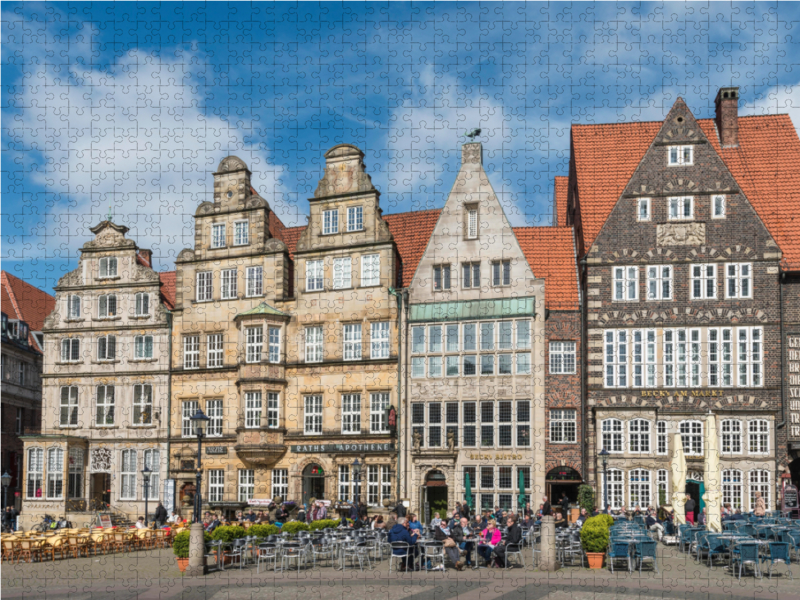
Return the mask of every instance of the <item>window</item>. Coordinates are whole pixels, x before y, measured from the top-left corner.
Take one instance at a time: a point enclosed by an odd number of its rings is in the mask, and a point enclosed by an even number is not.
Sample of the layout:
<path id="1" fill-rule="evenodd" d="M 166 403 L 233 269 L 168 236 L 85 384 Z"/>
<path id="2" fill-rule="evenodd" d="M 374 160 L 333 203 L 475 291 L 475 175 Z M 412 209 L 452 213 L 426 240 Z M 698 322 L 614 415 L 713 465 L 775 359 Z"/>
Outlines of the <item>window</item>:
<path id="1" fill-rule="evenodd" d="M 612 418 L 602 421 L 602 448 L 606 450 L 610 453 L 623 453 L 623 429 L 622 420 Z"/>
<path id="2" fill-rule="evenodd" d="M 211 469 L 209 472 L 209 496 L 208 501 L 211 503 L 219 503 L 223 501 L 224 485 L 224 469 Z"/>
<path id="3" fill-rule="evenodd" d="M 60 389 L 61 398 L 60 403 L 60 426 L 78 426 L 78 386 L 65 386 Z"/>
<path id="4" fill-rule="evenodd" d="M 183 342 L 184 349 L 183 363 L 184 369 L 195 369 L 199 368 L 199 352 L 200 340 L 199 336 L 185 336 Z"/>
<path id="5" fill-rule="evenodd" d="M 279 400 L 279 392 L 268 392 L 267 419 L 267 428 L 279 428 L 279 409 L 280 405 Z"/>
<path id="6" fill-rule="evenodd" d="M 498 404 L 498 421 L 499 425 L 498 430 L 498 447 L 511 447 L 513 443 L 512 438 L 512 401 L 500 401 Z"/>
<path id="7" fill-rule="evenodd" d="M 114 386 L 97 386 L 96 391 L 96 425 L 101 426 L 114 424 L 114 414 L 115 390 Z"/>
<path id="8" fill-rule="evenodd" d="M 317 435 L 322 433 L 322 395 L 304 396 L 304 433 L 307 435 Z"/>
<path id="9" fill-rule="evenodd" d="M 184 401 L 182 405 L 182 422 L 181 427 L 182 437 L 192 437 L 196 435 L 196 424 L 190 419 L 197 411 L 200 404 L 196 401 Z"/>
<path id="10" fill-rule="evenodd" d="M 379 323 L 371 323 L 370 350 L 370 357 L 373 359 L 389 359 L 390 342 L 389 339 L 390 326 L 389 322 L 381 322 Z"/>
<path id="11" fill-rule="evenodd" d="M 268 359 L 270 363 L 280 363 L 280 339 L 281 329 L 278 327 L 268 327 Z"/>
<path id="12" fill-rule="evenodd" d="M 459 356 L 446 356 L 446 377 L 457 377 L 459 374 Z"/>
<path id="13" fill-rule="evenodd" d="M 481 419 L 481 447 L 494 447 L 494 432 L 495 428 L 494 405 L 493 401 L 484 401 L 480 403 Z"/>
<path id="14" fill-rule="evenodd" d="M 115 277 L 117 276 L 117 258 L 101 258 L 99 262 L 100 268 L 100 278 Z"/>
<path id="15" fill-rule="evenodd" d="M 425 357 L 412 357 L 411 374 L 412 378 L 425 378 Z"/>
<path id="16" fill-rule="evenodd" d="M 743 506 L 743 490 L 742 473 L 740 470 L 728 469 L 722 471 L 722 500 L 723 504 L 730 504 L 731 508 L 741 510 Z"/>
<path id="17" fill-rule="evenodd" d="M 651 450 L 651 423 L 644 419 L 635 419 L 629 422 L 629 452 L 637 454 L 650 454 Z"/>
<path id="18" fill-rule="evenodd" d="M 347 231 L 359 231 L 363 229 L 363 207 L 358 206 L 356 207 L 349 207 L 347 210 Z"/>
<path id="19" fill-rule="evenodd" d="M 149 305 L 149 293 L 140 293 L 135 294 L 135 316 L 139 317 L 148 316 L 150 312 Z"/>
<path id="20" fill-rule="evenodd" d="M 742 424 L 740 420 L 732 419 L 726 419 L 721 422 L 721 452 L 725 454 L 742 454 Z"/>
<path id="21" fill-rule="evenodd" d="M 152 386 L 149 384 L 135 384 L 134 389 L 133 418 L 133 425 L 147 425 L 152 423 Z"/>
<path id="22" fill-rule="evenodd" d="M 633 387 L 655 387 L 656 383 L 656 367 L 655 363 L 656 355 L 656 332 L 653 328 L 648 330 L 635 330 L 631 332 L 631 337 L 632 357 L 631 355 Z"/>
<path id="23" fill-rule="evenodd" d="M 412 440 L 414 440 L 413 444 L 416 445 L 418 440 L 420 444 L 423 444 L 425 416 L 425 405 L 422 403 L 411 403 Z"/>
<path id="24" fill-rule="evenodd" d="M 769 454 L 769 424 L 768 420 L 758 419 L 749 421 L 748 426 L 748 450 L 749 454 Z"/>
<path id="25" fill-rule="evenodd" d="M 263 296 L 263 267 L 259 266 L 254 267 L 248 267 L 246 270 L 246 296 L 250 297 Z"/>
<path id="26" fill-rule="evenodd" d="M 463 326 L 463 340 L 462 342 L 464 351 L 475 351 L 477 348 L 476 323 L 470 323 Z"/>
<path id="27" fill-rule="evenodd" d="M 637 200 L 637 220 L 641 222 L 650 221 L 651 217 L 650 202 L 650 198 L 641 198 Z"/>
<path id="28" fill-rule="evenodd" d="M 84 450 L 76 448 L 70 448 L 68 454 L 68 498 L 73 499 L 79 499 L 83 497 L 83 488 Z"/>
<path id="29" fill-rule="evenodd" d="M 638 300 L 638 290 L 639 268 L 634 266 L 626 267 L 613 267 L 614 289 L 614 301 Z"/>
<path id="30" fill-rule="evenodd" d="M 209 271 L 207 272 L 197 272 L 197 285 L 196 298 L 197 302 L 204 302 L 212 300 L 212 291 L 213 273 Z"/>
<path id="31" fill-rule="evenodd" d="M 159 500 L 159 495 L 160 479 L 159 475 L 160 471 L 160 450 L 144 450 L 144 466 L 148 468 L 151 472 L 149 475 L 149 481 L 147 481 L 147 498 L 150 500 Z"/>
<path id="32" fill-rule="evenodd" d="M 717 267 L 713 264 L 694 264 L 690 266 L 691 274 L 691 299 L 715 299 L 717 291 Z"/>
<path id="33" fill-rule="evenodd" d="M 76 338 L 67 338 L 61 340 L 61 362 L 75 362 L 80 360 L 80 339 Z"/>
<path id="34" fill-rule="evenodd" d="M 442 356 L 432 356 L 428 358 L 428 377 L 437 378 L 442 376 Z"/>
<path id="35" fill-rule="evenodd" d="M 516 362 L 517 366 L 516 370 L 516 374 L 521 375 L 527 375 L 531 374 L 531 353 L 518 353 L 516 356 Z"/>
<path id="36" fill-rule="evenodd" d="M 623 472 L 618 469 L 608 469 L 607 474 L 607 486 L 608 508 L 613 509 L 619 509 L 624 503 L 624 479 Z M 601 503 L 603 500 L 601 497 Z"/>
<path id="37" fill-rule="evenodd" d="M 476 410 L 476 402 L 465 402 L 462 409 L 463 435 L 462 445 L 465 447 L 475 447 L 477 442 L 476 435 L 477 412 Z M 475 478 L 473 475 L 472 480 L 474 486 L 475 483 Z"/>
<path id="38" fill-rule="evenodd" d="M 730 263 L 725 264 L 726 282 L 726 298 L 752 298 L 752 265 L 749 263 Z"/>
<path id="39" fill-rule="evenodd" d="M 236 246 L 249 245 L 249 221 L 236 221 L 234 224 L 234 245 Z"/>
<path id="40" fill-rule="evenodd" d="M 370 393 L 370 433 L 388 433 L 389 429 L 388 420 L 389 396 L 388 392 Z"/>
<path id="41" fill-rule="evenodd" d="M 343 394 L 341 398 L 342 400 L 342 414 L 341 418 L 342 428 L 342 434 L 357 434 L 361 432 L 361 394 Z"/>
<path id="42" fill-rule="evenodd" d="M 262 409 L 262 393 L 259 391 L 251 391 L 245 393 L 245 428 L 249 428 L 252 429 L 261 427 Z"/>
<path id="43" fill-rule="evenodd" d="M 346 501 L 352 498 L 351 492 L 350 471 L 350 465 L 339 465 L 338 494 L 339 501 Z"/>
<path id="44" fill-rule="evenodd" d="M 311 363 L 322 362 L 323 358 L 323 343 L 322 326 L 305 327 L 305 363 Z"/>
<path id="45" fill-rule="evenodd" d="M 664 385 L 667 387 L 687 387 L 687 332 L 683 329 L 675 330 L 664 330 L 663 336 L 664 346 Z"/>
<path id="46" fill-rule="evenodd" d="M 492 489 L 495 487 L 494 483 L 494 467 L 490 466 L 481 466 L 480 489 Z"/>
<path id="47" fill-rule="evenodd" d="M 686 197 L 672 197 L 668 198 L 668 220 L 689 220 L 693 219 L 693 197 L 690 196 Z"/>
<path id="48" fill-rule="evenodd" d="M 481 336 L 480 343 L 480 347 L 481 351 L 489 351 L 494 350 L 495 346 L 494 333 L 494 323 L 490 322 L 485 322 L 480 324 L 480 332 Z"/>
<path id="49" fill-rule="evenodd" d="M 442 351 L 442 326 L 438 325 L 428 327 L 428 351 L 438 353 Z"/>
<path id="50" fill-rule="evenodd" d="M 657 421 L 656 432 L 656 437 L 657 447 L 656 451 L 658 455 L 668 455 L 668 429 L 666 421 Z"/>
<path id="51" fill-rule="evenodd" d="M 647 300 L 672 300 L 673 276 L 673 270 L 671 266 L 646 266 L 647 280 Z"/>
<path id="52" fill-rule="evenodd" d="M 576 371 L 576 347 L 575 342 L 550 342 L 549 346 L 550 360 L 550 374 L 574 374 Z"/>
<path id="53" fill-rule="evenodd" d="M 689 385 L 692 387 L 699 387 L 701 384 L 701 375 L 700 371 L 701 365 L 701 353 L 700 330 L 696 329 L 689 330 L 689 350 L 690 374 Z"/>
<path id="54" fill-rule="evenodd" d="M 498 323 L 498 349 L 503 350 L 509 350 L 513 349 L 513 323 L 509 321 L 502 321 Z"/>
<path id="55" fill-rule="evenodd" d="M 604 343 L 605 349 L 604 353 L 605 369 L 605 387 L 627 387 L 628 383 L 628 368 L 627 364 L 628 350 L 628 332 L 625 330 L 606 330 L 604 336 L 605 338 Z"/>
<path id="56" fill-rule="evenodd" d="M 494 375 L 494 355 L 490 354 L 485 354 L 480 356 L 481 371 L 481 375 Z"/>
<path id="57" fill-rule="evenodd" d="M 428 434 L 427 439 L 428 443 L 428 447 L 442 447 L 442 430 L 441 426 L 442 422 L 442 407 L 441 403 L 428 403 Z"/>
<path id="58" fill-rule="evenodd" d="M 507 490 L 512 488 L 512 484 L 513 478 L 512 476 L 513 468 L 509 466 L 499 466 L 498 469 L 498 488 Z"/>
<path id="59" fill-rule="evenodd" d="M 68 312 L 67 310 L 68 319 L 79 319 L 81 316 L 81 297 L 77 295 L 71 295 L 68 299 Z"/>
<path id="60" fill-rule="evenodd" d="M 502 354 L 498 356 L 498 375 L 508 375 L 512 374 L 512 354 Z"/>
<path id="61" fill-rule="evenodd" d="M 729 328 L 724 328 L 720 329 L 708 329 L 708 385 L 713 386 L 730 387 L 733 383 L 733 367 L 732 363 L 733 349 L 733 330 Z"/>
<path id="62" fill-rule="evenodd" d="M 26 473 L 27 478 L 26 491 L 26 496 L 28 499 L 41 498 L 43 482 L 43 460 L 44 452 L 42 448 L 30 448 L 28 451 L 28 459 Z"/>
<path id="63" fill-rule="evenodd" d="M 445 436 L 445 443 L 449 446 L 451 436 L 453 441 L 454 447 L 458 447 L 459 441 L 458 429 L 459 417 L 459 404 L 455 402 L 449 402 L 445 404 L 445 421 L 446 425 Z"/>
<path id="64" fill-rule="evenodd" d="M 206 429 L 206 435 L 209 437 L 220 437 L 223 433 L 223 401 L 219 399 L 209 400 L 206 403 L 206 413 L 209 419 Z"/>
<path id="65" fill-rule="evenodd" d="M 466 289 L 475 288 L 479 288 L 481 284 L 480 271 L 480 263 L 462 263 L 462 288 Z"/>
<path id="66" fill-rule="evenodd" d="M 478 210 L 475 208 L 467 210 L 467 239 L 476 239 L 478 236 Z"/>
<path id="67" fill-rule="evenodd" d="M 112 335 L 99 337 L 97 343 L 97 356 L 98 360 L 114 360 L 115 358 L 116 337 Z"/>
<path id="68" fill-rule="evenodd" d="M 327 210 L 323 212 L 323 235 L 329 235 L 338 233 L 338 210 Z"/>
<path id="69" fill-rule="evenodd" d="M 288 495 L 288 469 L 272 469 L 272 498 L 281 498 L 286 499 Z"/>
<path id="70" fill-rule="evenodd" d="M 146 336 L 134 336 L 134 355 L 136 360 L 153 359 L 153 336 L 148 335 Z"/>
<path id="71" fill-rule="evenodd" d="M 665 469 L 659 469 L 657 472 L 657 478 L 658 502 L 657 506 L 664 506 L 668 504 L 668 499 L 670 498 L 668 484 L 668 471 Z"/>
<path id="72" fill-rule="evenodd" d="M 679 426 L 679 431 L 681 435 L 684 453 L 689 456 L 703 455 L 703 424 L 699 421 L 682 421 Z"/>
<path id="73" fill-rule="evenodd" d="M 767 511 L 771 508 L 770 493 L 770 473 L 766 470 L 751 470 L 749 473 L 749 511 L 753 511 L 756 506 L 756 493 L 759 493 L 764 500 Z"/>
<path id="74" fill-rule="evenodd" d="M 421 326 L 412 327 L 412 353 L 421 353 L 425 352 L 425 328 Z"/>
<path id="75" fill-rule="evenodd" d="M 758 327 L 737 328 L 737 387 L 759 387 L 763 385 L 762 370 L 762 328 Z"/>
<path id="76" fill-rule="evenodd" d="M 24 386 L 26 379 L 26 368 L 27 366 L 25 362 L 20 361 L 18 365 L 18 382 L 20 386 Z"/>
<path id="77" fill-rule="evenodd" d="M 98 301 L 99 313 L 98 311 L 99 318 L 113 318 L 117 316 L 117 297 L 113 294 L 99 296 Z"/>
<path id="78" fill-rule="evenodd" d="M 719 218 L 725 218 L 726 214 L 726 199 L 724 195 L 713 195 L 712 198 L 712 218 L 718 219 Z"/>
<path id="79" fill-rule="evenodd" d="M 238 500 L 241 504 L 247 502 L 254 497 L 255 482 L 254 471 L 253 469 L 238 469 Z"/>
<path id="80" fill-rule="evenodd" d="M 685 146 L 668 146 L 668 166 L 689 166 L 693 165 L 693 146 L 683 145 Z"/>
<path id="81" fill-rule="evenodd" d="M 390 468 L 389 466 L 381 466 L 381 496 L 380 501 L 386 500 L 392 497 L 391 489 Z"/>
<path id="82" fill-rule="evenodd" d="M 649 471 L 641 469 L 634 469 L 629 472 L 629 493 L 630 495 L 629 506 L 634 507 L 647 508 L 651 503 L 651 475 Z"/>
<path id="83" fill-rule="evenodd" d="M 309 292 L 323 290 L 323 260 L 311 260 L 306 262 L 306 291 Z"/>
<path id="84" fill-rule="evenodd" d="M 346 257 L 342 258 L 334 258 L 334 281 L 333 285 L 334 289 L 345 289 L 351 287 L 351 271 L 352 263 L 350 257 Z"/>
<path id="85" fill-rule="evenodd" d="M 212 248 L 222 248 L 226 246 L 226 228 L 225 224 L 212 224 Z"/>
<path id="86" fill-rule="evenodd" d="M 238 293 L 237 284 L 238 273 L 237 269 L 226 269 L 221 271 L 221 299 L 235 299 Z"/>
<path id="87" fill-rule="evenodd" d="M 121 453 L 121 485 L 120 500 L 137 500 L 137 450 L 123 450 Z"/>
<path id="88" fill-rule="evenodd" d="M 361 324 L 350 324 L 343 326 L 343 355 L 345 361 L 360 360 L 362 357 L 362 333 Z"/>
<path id="89" fill-rule="evenodd" d="M 47 452 L 47 486 L 46 495 L 47 499 L 59 499 L 63 498 L 64 451 L 62 448 L 50 448 Z"/>
<path id="90" fill-rule="evenodd" d="M 511 264 L 509 260 L 492 263 L 492 285 L 496 287 L 501 286 L 507 286 L 511 284 Z"/>
<path id="91" fill-rule="evenodd" d="M 531 345 L 531 337 L 530 339 L 531 326 L 530 321 L 526 320 L 524 321 L 516 321 L 516 349 L 530 349 Z"/>
<path id="92" fill-rule="evenodd" d="M 550 411 L 550 429 L 549 427 L 550 442 L 555 443 L 576 443 L 576 411 L 573 409 L 554 409 Z"/>
<path id="93" fill-rule="evenodd" d="M 439 265 L 433 267 L 433 287 L 434 291 L 450 290 L 451 286 L 451 274 L 450 265 Z"/>
<path id="94" fill-rule="evenodd" d="M 361 257 L 362 270 L 361 275 L 361 285 L 365 287 L 370 286 L 375 286 L 380 285 L 380 254 L 373 254 L 371 255 L 365 255 Z"/>
<path id="95" fill-rule="evenodd" d="M 207 368 L 218 368 L 223 366 L 224 355 L 223 342 L 223 334 L 211 334 L 207 336 Z"/>
<path id="96" fill-rule="evenodd" d="M 246 363 L 256 363 L 261 362 L 263 343 L 263 327 L 249 327 L 245 329 L 246 343 Z"/>

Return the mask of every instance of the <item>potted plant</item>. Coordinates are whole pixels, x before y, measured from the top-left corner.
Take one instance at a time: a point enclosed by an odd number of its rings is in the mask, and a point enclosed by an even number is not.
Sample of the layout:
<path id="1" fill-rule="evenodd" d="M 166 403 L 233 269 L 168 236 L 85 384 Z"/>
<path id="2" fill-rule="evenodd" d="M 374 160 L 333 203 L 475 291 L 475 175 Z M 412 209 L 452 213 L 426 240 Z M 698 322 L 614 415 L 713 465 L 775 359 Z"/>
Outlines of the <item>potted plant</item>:
<path id="1" fill-rule="evenodd" d="M 281 528 L 281 533 L 288 533 L 294 536 L 299 531 L 309 531 L 311 527 L 307 524 L 302 522 L 296 521 L 292 521 L 283 524 Z"/>
<path id="2" fill-rule="evenodd" d="M 586 554 L 590 569 L 597 569 L 602 568 L 605 553 L 608 547 L 609 539 L 609 525 L 608 520 L 614 521 L 607 515 L 598 515 L 598 516 L 587 519 L 582 526 L 580 534 L 582 546 Z"/>
<path id="3" fill-rule="evenodd" d="M 178 567 L 181 572 L 185 572 L 189 562 L 190 544 L 190 530 L 185 530 L 176 535 L 173 541 L 173 552 L 177 559 Z M 211 537 L 208 533 L 204 533 L 204 542 L 210 541 Z"/>

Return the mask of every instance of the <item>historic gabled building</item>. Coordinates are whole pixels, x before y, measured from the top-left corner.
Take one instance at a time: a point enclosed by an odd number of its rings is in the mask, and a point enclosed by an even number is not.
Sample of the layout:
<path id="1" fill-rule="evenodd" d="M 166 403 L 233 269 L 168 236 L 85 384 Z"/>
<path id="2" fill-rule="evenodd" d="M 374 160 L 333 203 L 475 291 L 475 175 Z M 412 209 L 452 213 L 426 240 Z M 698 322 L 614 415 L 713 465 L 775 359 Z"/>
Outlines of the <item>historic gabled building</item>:
<path id="1" fill-rule="evenodd" d="M 738 118 L 738 88 L 722 88 L 716 98 L 716 119 L 697 120 L 680 97 L 663 122 L 573 126 L 566 216 L 576 229 L 586 301 L 588 409 L 587 436 L 594 459 L 589 479 L 597 482 L 598 452 L 608 451 L 608 494 L 611 507 L 670 503 L 671 439 L 679 431 L 688 462 L 687 490 L 699 500 L 704 478 L 705 426 L 710 414 L 716 418 L 720 439 L 723 501 L 751 510 L 757 490 L 775 507 L 778 479 L 788 465 L 781 339 L 781 259 L 797 247 L 787 234 L 793 217 L 780 211 L 797 192 L 786 183 L 795 178 L 799 162 L 786 159 L 797 155 L 798 137 L 787 116 Z M 784 169 L 796 173 L 787 180 Z"/>
<path id="2" fill-rule="evenodd" d="M 160 499 L 161 482 L 166 474 L 166 445 L 168 430 L 169 366 L 169 293 L 150 263 L 151 251 L 138 249 L 133 241 L 125 237 L 128 229 L 105 220 L 90 230 L 96 236 L 82 247 L 77 268 L 58 281 L 54 308 L 43 324 L 44 350 L 41 433 L 23 436 L 25 457 L 24 504 L 23 518 L 28 527 L 46 515 L 64 515 L 80 524 L 92 518 L 88 513 L 111 503 L 115 510 L 133 517 L 143 514 L 145 487 L 141 471 L 147 467 L 151 472 L 146 481 L 150 500 Z"/>
<path id="3" fill-rule="evenodd" d="M 52 310 L 55 300 L 51 295 L 4 271 L 0 275 L 0 302 L 2 306 L 2 392 L 0 396 L 0 405 L 2 409 L 2 459 L 1 472 L 12 476 L 4 501 L 20 510 L 22 501 L 23 443 L 19 436 L 38 432 L 41 424 L 42 364 L 43 340 L 42 327 L 46 316 Z"/>

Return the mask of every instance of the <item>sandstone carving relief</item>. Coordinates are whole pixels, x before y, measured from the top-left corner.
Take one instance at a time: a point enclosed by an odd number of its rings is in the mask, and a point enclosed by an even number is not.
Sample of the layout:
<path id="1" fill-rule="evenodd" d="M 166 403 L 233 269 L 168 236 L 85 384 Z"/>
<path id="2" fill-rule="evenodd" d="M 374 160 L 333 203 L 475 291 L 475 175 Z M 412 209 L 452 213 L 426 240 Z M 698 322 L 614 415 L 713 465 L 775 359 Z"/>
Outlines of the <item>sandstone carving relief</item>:
<path id="1" fill-rule="evenodd" d="M 107 473 L 111 472 L 111 461 L 112 457 L 111 450 L 107 448 L 95 448 L 90 451 L 90 472 L 95 473 Z"/>
<path id="2" fill-rule="evenodd" d="M 657 246 L 695 246 L 704 245 L 706 240 L 706 232 L 705 223 L 669 223 L 657 225 Z"/>

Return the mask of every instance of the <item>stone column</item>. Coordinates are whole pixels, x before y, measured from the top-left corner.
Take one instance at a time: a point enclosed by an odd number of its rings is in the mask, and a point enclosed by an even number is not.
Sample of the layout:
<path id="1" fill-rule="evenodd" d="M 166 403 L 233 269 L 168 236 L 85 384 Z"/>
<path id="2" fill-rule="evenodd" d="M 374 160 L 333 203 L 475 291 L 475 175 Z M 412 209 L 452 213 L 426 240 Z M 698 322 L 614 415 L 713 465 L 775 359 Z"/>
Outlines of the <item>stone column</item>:
<path id="1" fill-rule="evenodd" d="M 206 574 L 206 569 L 204 561 L 205 548 L 204 539 L 204 529 L 202 523 L 193 523 L 190 528 L 189 564 L 186 573 L 191 576 L 198 576 Z"/>
<path id="2" fill-rule="evenodd" d="M 555 521 L 553 516 L 544 516 L 542 519 L 541 528 L 540 559 L 538 567 L 540 571 L 555 571 L 561 568 L 557 560 L 556 555 Z"/>

